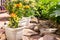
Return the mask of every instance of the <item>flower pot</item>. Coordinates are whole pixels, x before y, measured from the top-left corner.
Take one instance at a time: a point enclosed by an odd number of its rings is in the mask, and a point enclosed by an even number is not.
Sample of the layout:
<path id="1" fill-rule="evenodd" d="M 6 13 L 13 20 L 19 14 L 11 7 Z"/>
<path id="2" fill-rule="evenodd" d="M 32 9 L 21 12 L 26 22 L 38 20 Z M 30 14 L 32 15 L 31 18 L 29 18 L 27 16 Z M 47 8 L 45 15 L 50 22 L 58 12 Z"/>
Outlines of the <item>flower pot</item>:
<path id="1" fill-rule="evenodd" d="M 7 40 L 18 40 L 22 39 L 23 34 L 22 33 L 23 30 L 26 26 L 27 28 L 27 26 L 30 22 L 30 17 L 23 17 L 20 21 L 18 26 L 22 26 L 18 28 L 13 28 L 5 27 L 6 37 L 7 35 Z"/>
<path id="2" fill-rule="evenodd" d="M 5 27 L 5 29 L 7 40 L 18 40 L 22 39 L 22 31 L 24 28 L 25 27 L 15 28 L 11 28 Z"/>

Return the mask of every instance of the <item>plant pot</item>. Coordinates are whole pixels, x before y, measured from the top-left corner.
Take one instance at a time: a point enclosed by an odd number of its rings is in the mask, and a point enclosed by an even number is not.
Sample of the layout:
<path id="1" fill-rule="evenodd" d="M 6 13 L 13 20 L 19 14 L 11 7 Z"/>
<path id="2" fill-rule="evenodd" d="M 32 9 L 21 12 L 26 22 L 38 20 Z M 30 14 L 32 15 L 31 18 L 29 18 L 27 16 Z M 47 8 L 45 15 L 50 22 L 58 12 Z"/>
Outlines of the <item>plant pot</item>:
<path id="1" fill-rule="evenodd" d="M 24 28 L 25 27 L 15 28 L 11 28 L 5 27 L 5 29 L 7 40 L 18 40 L 22 39 L 22 31 Z"/>
<path id="2" fill-rule="evenodd" d="M 18 26 L 22 26 L 19 28 L 13 28 L 5 27 L 6 37 L 7 35 L 7 40 L 18 40 L 22 39 L 23 34 L 22 33 L 23 29 L 29 25 L 30 21 L 30 17 L 23 17 L 20 21 Z"/>

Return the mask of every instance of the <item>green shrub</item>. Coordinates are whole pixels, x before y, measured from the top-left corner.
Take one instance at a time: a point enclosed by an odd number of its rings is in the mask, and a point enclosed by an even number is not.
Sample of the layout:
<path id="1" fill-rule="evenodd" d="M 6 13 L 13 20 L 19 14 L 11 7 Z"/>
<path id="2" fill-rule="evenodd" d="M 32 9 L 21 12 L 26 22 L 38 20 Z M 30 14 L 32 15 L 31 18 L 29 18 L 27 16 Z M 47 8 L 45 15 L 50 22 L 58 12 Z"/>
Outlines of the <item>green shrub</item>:
<path id="1" fill-rule="evenodd" d="M 50 14 L 50 19 L 51 19 L 57 23 L 60 23 L 60 5 L 57 5 L 56 8 L 55 12 L 54 10 L 52 14 Z"/>
<path id="2" fill-rule="evenodd" d="M 50 15 L 51 14 L 52 14 L 54 10 L 55 10 L 57 5 L 59 1 L 60 0 L 37 0 L 39 1 L 35 0 L 37 1 L 37 10 L 40 15 L 37 15 L 37 16 L 45 19 L 49 19 Z"/>

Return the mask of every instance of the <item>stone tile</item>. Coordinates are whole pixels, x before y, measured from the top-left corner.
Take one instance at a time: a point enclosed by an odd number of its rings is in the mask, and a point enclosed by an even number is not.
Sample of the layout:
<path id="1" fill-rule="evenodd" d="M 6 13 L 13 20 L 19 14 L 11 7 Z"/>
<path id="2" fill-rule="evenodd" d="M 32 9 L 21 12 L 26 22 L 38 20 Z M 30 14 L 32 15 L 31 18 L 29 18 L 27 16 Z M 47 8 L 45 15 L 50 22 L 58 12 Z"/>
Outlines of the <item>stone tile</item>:
<path id="1" fill-rule="evenodd" d="M 55 40 L 55 37 L 52 35 L 45 35 L 43 38 L 43 40 Z"/>
<path id="2" fill-rule="evenodd" d="M 37 40 L 43 40 L 43 37 L 42 37 Z"/>
<path id="3" fill-rule="evenodd" d="M 23 29 L 23 35 L 32 36 L 30 35 L 38 34 L 38 33 L 30 29 Z"/>

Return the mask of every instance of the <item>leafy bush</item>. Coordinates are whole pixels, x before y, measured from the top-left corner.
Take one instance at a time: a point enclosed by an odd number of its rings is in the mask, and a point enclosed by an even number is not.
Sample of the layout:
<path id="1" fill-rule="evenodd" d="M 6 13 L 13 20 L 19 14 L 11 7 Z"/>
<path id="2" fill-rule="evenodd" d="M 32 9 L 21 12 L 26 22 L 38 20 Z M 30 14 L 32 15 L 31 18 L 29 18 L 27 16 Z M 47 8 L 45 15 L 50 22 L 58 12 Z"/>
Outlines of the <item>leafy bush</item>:
<path id="1" fill-rule="evenodd" d="M 55 21 L 56 23 L 60 23 L 60 5 L 59 3 L 56 7 L 56 10 L 52 12 L 54 13 L 50 14 L 51 19 Z"/>
<path id="2" fill-rule="evenodd" d="M 37 7 L 38 5 L 37 9 L 40 14 L 41 19 L 42 18 L 49 19 L 50 15 L 51 14 L 52 14 L 54 10 L 55 10 L 57 5 L 59 1 L 60 0 L 38 0 L 37 3 Z"/>

